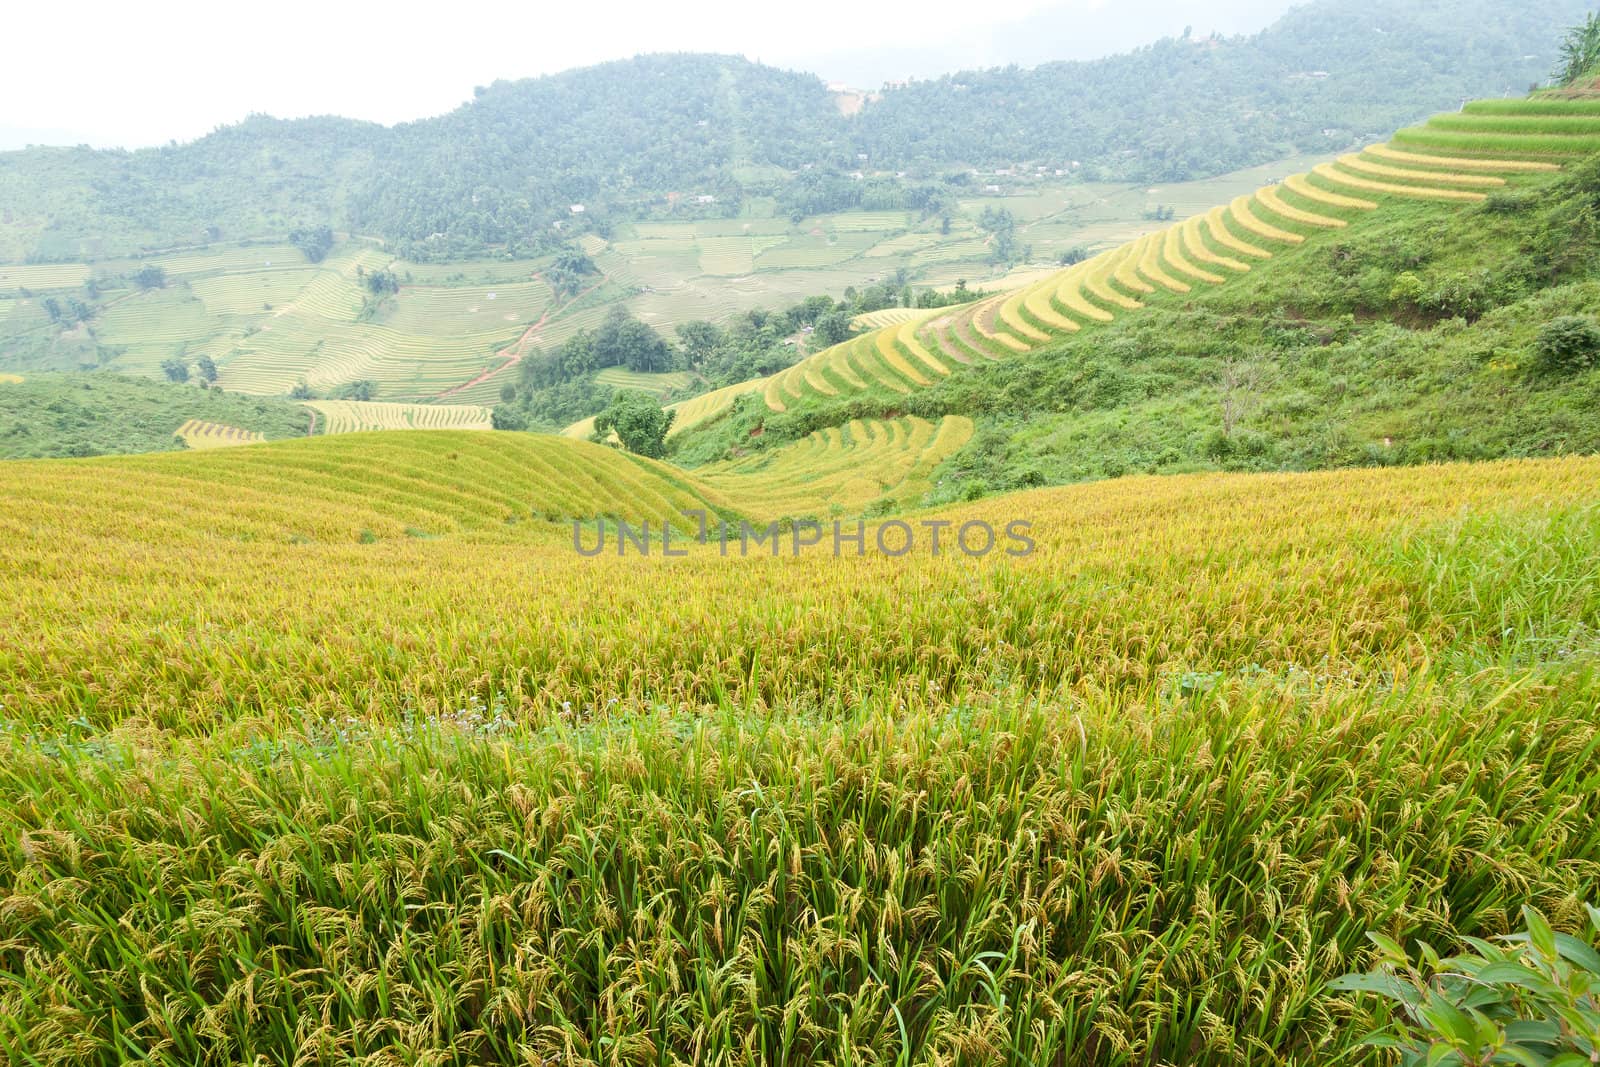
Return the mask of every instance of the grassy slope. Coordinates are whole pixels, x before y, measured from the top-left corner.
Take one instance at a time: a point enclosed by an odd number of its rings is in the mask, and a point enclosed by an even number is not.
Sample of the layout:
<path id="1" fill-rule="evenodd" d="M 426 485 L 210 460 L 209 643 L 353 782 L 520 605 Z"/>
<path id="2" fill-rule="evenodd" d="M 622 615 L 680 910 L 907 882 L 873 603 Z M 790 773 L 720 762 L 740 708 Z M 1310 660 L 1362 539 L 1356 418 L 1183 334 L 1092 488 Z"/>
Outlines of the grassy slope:
<path id="1" fill-rule="evenodd" d="M 1364 929 L 1435 939 L 1502 932 L 1530 897 L 1567 925 L 1600 874 L 1600 832 L 1583 807 L 1598 787 L 1600 463 L 1585 459 L 1389 471 L 1139 479 L 1023 494 L 944 512 L 943 519 L 1033 520 L 1035 555 L 723 559 L 710 548 L 683 560 L 575 559 L 563 528 L 504 520 L 555 492 L 602 507 L 596 474 L 644 480 L 676 507 L 671 471 L 581 443 L 519 435 L 441 433 L 335 438 L 198 455 L 18 464 L 0 474 L 0 835 L 18 845 L 0 851 L 0 1056 L 25 1063 L 344 1061 L 428 1051 L 436 1063 L 610 1062 L 611 1050 L 730 1063 L 913 1060 L 1224 1064 L 1327 1062 L 1353 1025 L 1320 983 L 1362 960 Z"/>
<path id="2" fill-rule="evenodd" d="M 261 433 L 269 439 L 305 436 L 310 425 L 310 413 L 303 406 L 278 398 L 247 397 L 108 373 L 27 374 L 20 383 L 0 383 L 0 459 L 34 458 L 165 451 L 182 448 L 174 433 L 188 420 L 197 419 Z"/>
<path id="3" fill-rule="evenodd" d="M 1297 469 L 1600 451 L 1600 371 L 1555 378 L 1533 372 L 1533 341 L 1540 326 L 1559 315 L 1600 315 L 1600 284 L 1591 279 L 1600 171 L 1587 164 L 1562 178 L 1533 179 L 1474 208 L 1395 203 L 1357 228 L 1317 234 L 1219 288 L 1142 297 L 1148 307 L 1025 355 L 960 368 L 934 387 L 903 397 L 879 393 L 795 402 L 780 416 L 748 403 L 734 416 L 678 442 L 683 457 L 696 460 L 748 446 L 752 430 L 774 443 L 853 417 L 903 413 L 969 415 L 981 423 L 971 443 L 941 474 L 947 496 L 1140 472 Z M 1230 433 L 1223 433 L 1223 394 L 1237 410 Z"/>

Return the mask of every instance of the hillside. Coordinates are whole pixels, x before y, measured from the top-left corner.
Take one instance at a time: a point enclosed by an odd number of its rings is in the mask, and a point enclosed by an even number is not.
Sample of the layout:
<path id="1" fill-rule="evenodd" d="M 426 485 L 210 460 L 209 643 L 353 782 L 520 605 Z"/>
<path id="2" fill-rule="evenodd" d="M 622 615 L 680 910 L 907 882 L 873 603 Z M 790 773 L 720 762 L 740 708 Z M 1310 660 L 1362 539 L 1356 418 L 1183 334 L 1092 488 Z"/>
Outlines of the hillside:
<path id="1" fill-rule="evenodd" d="M 769 216 L 618 225 L 607 240 L 591 235 L 561 253 L 432 264 L 398 259 L 374 241 L 325 233 L 313 244 L 228 242 L 143 257 L 0 266 L 0 371 L 23 373 L 94 368 L 159 377 L 168 361 L 210 359 L 230 392 L 281 396 L 301 386 L 322 400 L 341 400 L 346 389 L 364 381 L 380 401 L 480 406 L 497 402 L 524 358 L 550 352 L 580 333 L 595 330 L 619 306 L 667 333 L 700 319 L 728 325 L 739 316 L 878 284 L 927 290 L 969 279 L 976 288 L 1001 287 L 1032 276 L 1072 249 L 1144 232 L 1157 209 L 1189 212 L 1307 164 L 1299 158 L 1212 179 L 1153 188 L 1102 182 L 1031 182 L 958 199 L 938 218 L 905 211 L 852 211 L 795 221 Z M 1014 221 L 1013 253 L 1001 258 L 980 224 L 985 212 L 1006 211 Z M 392 291 L 374 292 L 366 281 L 392 275 Z M 793 362 L 776 340 L 762 358 Z M 626 384 L 607 369 L 594 376 L 595 385 Z M 692 376 L 668 388 L 692 389 Z M 561 266 L 576 259 L 582 274 Z"/>
<path id="2" fill-rule="evenodd" d="M 1590 269 L 1597 238 L 1590 220 L 1600 178 L 1584 154 L 1600 146 L 1600 112 L 1592 101 L 1549 98 L 1476 103 L 1372 146 L 1096 256 L 1027 287 L 964 306 L 922 313 L 821 352 L 743 390 L 681 405 L 683 429 L 674 438 L 681 461 L 742 454 L 854 418 L 961 414 L 980 423 L 970 445 L 942 473 L 946 493 L 959 495 L 1129 473 L 1221 469 L 1296 469 L 1600 451 L 1600 424 L 1593 416 L 1600 383 L 1588 354 L 1559 370 L 1540 365 L 1539 340 L 1557 319 L 1600 313 L 1600 294 Z"/>
<path id="3" fill-rule="evenodd" d="M 1600 873 L 1600 837 L 1583 812 L 1595 783 L 1600 465 L 1588 459 L 1305 475 L 1145 478 L 1024 494 L 918 517 L 916 553 L 720 554 L 714 542 L 682 559 L 575 555 L 564 516 L 623 508 L 638 520 L 712 503 L 670 468 L 559 438 L 455 431 L 273 443 L 216 453 L 0 465 L 0 831 L 19 846 L 0 854 L 7 935 L 0 948 L 0 1055 L 45 1064 L 337 1060 L 427 1053 L 437 1063 L 600 1062 L 621 1042 L 689 1059 L 705 1049 L 755 1062 L 925 1057 L 977 1040 L 1003 1060 L 1324 1064 L 1365 1028 L 1323 983 L 1364 960 L 1364 929 L 1437 939 L 1504 932 L 1520 902 L 1538 899 L 1564 928 Z M 924 522 L 1032 522 L 1033 554 L 928 553 Z"/>
<path id="4" fill-rule="evenodd" d="M 574 202 L 587 206 L 584 224 L 604 235 L 607 224 L 668 213 L 712 196 L 711 217 L 735 217 L 746 204 L 775 201 L 783 214 L 811 215 L 854 208 L 914 210 L 949 192 L 941 178 L 948 172 L 1081 165 L 1089 174 L 1110 180 L 1179 181 L 1224 173 L 1302 152 L 1337 150 L 1469 97 L 1519 91 L 1547 75 L 1555 60 L 1551 42 L 1584 11 L 1578 0 L 1514 7 L 1485 0 L 1339 3 L 1317 0 L 1257 36 L 1228 40 L 1179 40 L 1104 61 L 962 74 L 887 92 L 853 119 L 841 115 L 820 79 L 714 55 L 652 56 L 534 79 L 488 85 L 452 114 L 389 128 L 329 118 L 283 122 L 258 116 L 186 145 L 130 152 L 45 148 L 0 154 L 0 261 L 59 262 L 230 240 L 280 239 L 293 229 L 323 225 L 380 238 L 397 254 L 422 261 L 461 258 L 492 248 L 526 256 L 540 251 Z"/>
<path id="5" fill-rule="evenodd" d="M 169 451 L 205 445 L 202 435 L 186 443 L 178 437 L 190 422 L 206 423 L 261 440 L 304 436 L 312 429 L 310 414 L 303 406 L 278 398 L 248 398 L 187 385 L 160 383 L 140 378 L 108 374 L 40 374 L 0 376 L 0 460 Z"/>

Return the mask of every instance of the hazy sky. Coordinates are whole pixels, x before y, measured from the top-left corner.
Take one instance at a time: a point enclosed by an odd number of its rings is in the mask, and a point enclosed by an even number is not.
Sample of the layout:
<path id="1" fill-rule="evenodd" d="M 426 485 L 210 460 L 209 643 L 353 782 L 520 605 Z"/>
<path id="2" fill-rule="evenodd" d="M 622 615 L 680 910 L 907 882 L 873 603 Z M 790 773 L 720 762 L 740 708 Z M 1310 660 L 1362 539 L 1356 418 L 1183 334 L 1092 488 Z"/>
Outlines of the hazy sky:
<path id="1" fill-rule="evenodd" d="M 890 77 L 931 75 L 961 67 L 1093 56 L 1147 42 L 1191 23 L 1198 30 L 1248 31 L 1265 24 L 1292 0 L 1007 0 L 1002 11 L 966 0 L 863 3 L 858 0 L 811 0 L 799 7 L 754 0 L 695 0 L 679 3 L 610 0 L 604 4 L 479 1 L 407 9 L 408 5 L 295 0 L 253 5 L 163 0 L 135 4 L 88 0 L 66 7 L 14 4 L 4 17 L 5 54 L 0 63 L 0 149 L 31 142 L 137 146 L 193 138 L 258 110 L 285 118 L 330 113 L 391 123 L 442 113 L 468 99 L 477 84 L 546 73 L 643 52 L 704 51 L 739 53 L 765 62 L 872 85 Z"/>

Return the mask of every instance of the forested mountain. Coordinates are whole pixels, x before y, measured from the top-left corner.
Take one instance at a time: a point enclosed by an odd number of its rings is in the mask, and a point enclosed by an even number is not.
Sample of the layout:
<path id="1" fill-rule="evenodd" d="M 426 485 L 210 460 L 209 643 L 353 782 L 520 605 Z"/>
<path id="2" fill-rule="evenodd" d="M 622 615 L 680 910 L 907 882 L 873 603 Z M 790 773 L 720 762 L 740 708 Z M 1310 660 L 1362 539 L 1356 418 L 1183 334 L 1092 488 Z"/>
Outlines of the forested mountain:
<path id="1" fill-rule="evenodd" d="M 841 144 L 848 130 L 821 81 L 811 75 L 786 72 L 726 56 L 656 54 L 541 78 L 480 86 L 473 102 L 443 117 L 399 126 L 383 141 L 375 171 L 385 177 L 360 184 L 352 205 L 352 225 L 401 242 L 424 242 L 436 233 L 472 245 L 514 243 L 568 215 L 571 204 L 580 203 L 596 215 L 645 204 L 674 192 L 684 197 L 715 196 L 720 204 L 738 204 L 740 168 L 755 165 L 793 170 L 818 159 L 819 145 Z"/>
<path id="2" fill-rule="evenodd" d="M 487 87 L 453 113 L 392 128 L 335 118 L 280 121 L 258 115 L 189 144 L 130 152 L 37 148 L 0 155 L 0 260 L 46 262 L 227 239 L 279 236 L 298 227 L 329 225 L 382 238 L 413 259 L 448 259 L 502 247 L 525 251 L 549 240 L 554 224 L 603 230 L 612 219 L 677 213 L 734 214 L 755 196 L 797 215 L 862 206 L 931 209 L 944 183 L 970 180 L 969 169 L 1040 165 L 1093 177 L 1169 180 L 1219 173 L 1301 151 L 1343 148 L 1470 97 L 1522 90 L 1551 70 L 1559 31 L 1582 14 L 1582 0 L 1511 6 L 1495 0 L 1320 0 L 1294 11 L 1261 34 L 1224 40 L 1181 37 L 1105 60 L 966 73 L 890 89 L 847 118 L 818 78 L 717 55 L 657 55 Z"/>
<path id="3" fill-rule="evenodd" d="M 1228 39 L 1167 39 L 1129 54 L 1093 61 L 955 74 L 894 91 L 863 112 L 854 130 L 855 142 L 876 161 L 899 168 L 942 165 L 956 159 L 975 164 L 1079 160 L 1096 176 L 1171 181 L 1247 166 L 1299 152 L 1318 152 L 1384 136 L 1427 112 L 1455 108 L 1467 97 L 1519 94 L 1551 73 L 1560 29 L 1584 16 L 1584 0 L 1559 0 L 1523 5 L 1455 0 L 1353 0 L 1300 6 L 1258 35 Z"/>

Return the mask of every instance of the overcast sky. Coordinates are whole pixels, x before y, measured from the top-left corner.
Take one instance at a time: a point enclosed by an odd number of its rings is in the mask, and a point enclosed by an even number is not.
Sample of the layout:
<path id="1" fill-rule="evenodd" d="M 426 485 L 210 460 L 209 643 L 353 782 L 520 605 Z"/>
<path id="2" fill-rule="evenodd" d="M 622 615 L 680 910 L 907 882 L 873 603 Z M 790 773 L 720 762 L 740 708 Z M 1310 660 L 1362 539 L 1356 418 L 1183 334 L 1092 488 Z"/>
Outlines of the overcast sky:
<path id="1" fill-rule="evenodd" d="M 760 0 L 610 1 L 602 5 L 493 0 L 429 5 L 428 17 L 411 17 L 404 6 L 280 0 L 270 4 L 84 0 L 65 8 L 36 4 L 13 4 L 4 17 L 5 54 L 0 59 L 0 149 L 32 142 L 135 146 L 188 140 L 256 111 L 286 117 L 329 113 L 390 123 L 444 113 L 469 98 L 476 84 L 543 74 L 643 52 L 708 51 L 731 53 L 873 87 L 887 78 L 932 75 L 964 67 L 1096 56 L 1141 44 L 1191 25 L 1198 31 L 1253 31 L 1290 6 L 1292 0 L 1007 0 L 1002 11 L 966 0 L 862 3 L 858 0 L 812 0 L 800 5 L 777 5 Z"/>

